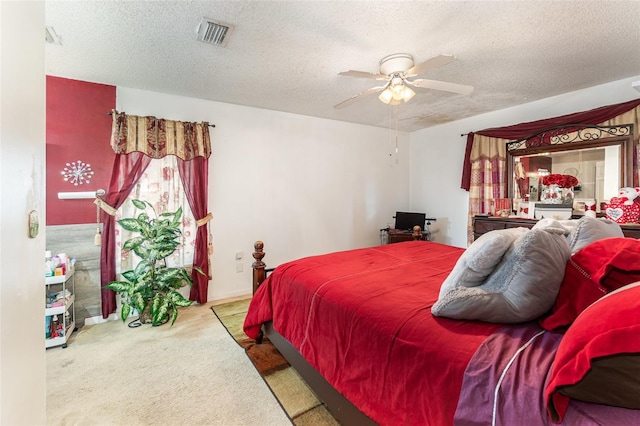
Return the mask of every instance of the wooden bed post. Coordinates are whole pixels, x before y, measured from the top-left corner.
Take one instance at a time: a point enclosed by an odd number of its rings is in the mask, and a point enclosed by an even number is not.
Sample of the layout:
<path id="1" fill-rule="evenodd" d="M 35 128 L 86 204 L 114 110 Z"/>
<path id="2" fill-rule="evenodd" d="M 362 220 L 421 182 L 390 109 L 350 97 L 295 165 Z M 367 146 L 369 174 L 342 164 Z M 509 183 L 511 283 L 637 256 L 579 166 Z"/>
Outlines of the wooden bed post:
<path id="1" fill-rule="evenodd" d="M 262 260 L 265 255 L 263 251 L 264 243 L 258 240 L 254 244 L 254 251 L 252 255 L 255 260 L 252 265 L 253 273 L 253 293 L 254 295 L 260 285 L 266 278 L 266 269 L 265 271 L 266 264 Z M 255 340 L 257 344 L 261 344 L 263 342 L 264 334 L 262 328 L 259 334 Z"/>
<path id="2" fill-rule="evenodd" d="M 252 265 L 253 271 L 253 293 L 255 294 L 256 290 L 265 279 L 266 277 L 265 270 L 266 264 L 262 260 L 265 254 L 263 251 L 264 243 L 261 241 L 256 241 L 254 245 L 255 252 L 252 255 L 255 260 Z"/>
<path id="3" fill-rule="evenodd" d="M 413 231 L 412 236 L 413 240 L 420 240 L 422 239 L 422 235 L 421 228 L 418 224 L 413 227 Z"/>

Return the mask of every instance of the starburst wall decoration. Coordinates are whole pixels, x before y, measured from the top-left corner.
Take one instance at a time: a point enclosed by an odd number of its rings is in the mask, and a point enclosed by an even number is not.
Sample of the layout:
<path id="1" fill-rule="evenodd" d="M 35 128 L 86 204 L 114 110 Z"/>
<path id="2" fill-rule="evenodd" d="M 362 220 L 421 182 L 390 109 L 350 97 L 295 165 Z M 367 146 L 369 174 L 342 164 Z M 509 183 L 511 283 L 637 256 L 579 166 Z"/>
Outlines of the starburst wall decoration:
<path id="1" fill-rule="evenodd" d="M 76 186 L 84 184 L 89 183 L 94 174 L 90 164 L 78 160 L 75 162 L 67 163 L 63 170 L 61 172 L 64 180 Z"/>

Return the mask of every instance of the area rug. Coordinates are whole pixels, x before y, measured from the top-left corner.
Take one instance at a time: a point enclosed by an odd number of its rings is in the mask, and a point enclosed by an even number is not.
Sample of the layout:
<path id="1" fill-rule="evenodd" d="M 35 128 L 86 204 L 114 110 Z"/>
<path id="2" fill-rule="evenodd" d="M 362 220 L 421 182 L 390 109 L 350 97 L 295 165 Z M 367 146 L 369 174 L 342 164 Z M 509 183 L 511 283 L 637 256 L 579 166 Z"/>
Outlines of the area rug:
<path id="1" fill-rule="evenodd" d="M 223 325 L 240 346 L 244 348 L 247 355 L 281 404 L 296 426 L 339 426 L 339 424 L 295 370 L 286 360 L 266 337 L 261 344 L 256 344 L 255 340 L 248 338 L 244 333 L 242 327 L 251 298 L 240 300 L 212 306 L 212 309 Z"/>

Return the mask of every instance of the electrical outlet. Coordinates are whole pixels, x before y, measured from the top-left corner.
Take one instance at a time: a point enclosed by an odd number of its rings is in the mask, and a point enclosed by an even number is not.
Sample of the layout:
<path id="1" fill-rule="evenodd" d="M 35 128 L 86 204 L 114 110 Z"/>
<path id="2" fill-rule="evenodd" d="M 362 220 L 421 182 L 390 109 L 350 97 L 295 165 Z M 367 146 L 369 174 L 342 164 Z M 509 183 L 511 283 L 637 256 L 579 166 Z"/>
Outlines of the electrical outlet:
<path id="1" fill-rule="evenodd" d="M 238 273 L 243 272 L 243 264 L 241 262 L 237 262 L 239 263 L 236 263 L 236 272 Z"/>

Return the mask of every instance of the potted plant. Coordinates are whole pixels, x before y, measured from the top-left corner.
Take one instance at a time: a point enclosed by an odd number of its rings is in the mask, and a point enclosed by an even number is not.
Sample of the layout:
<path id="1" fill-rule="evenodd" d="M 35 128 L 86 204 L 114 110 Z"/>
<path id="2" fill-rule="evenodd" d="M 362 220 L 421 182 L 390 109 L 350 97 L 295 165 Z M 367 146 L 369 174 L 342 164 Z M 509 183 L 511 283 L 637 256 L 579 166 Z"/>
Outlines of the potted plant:
<path id="1" fill-rule="evenodd" d="M 180 246 L 182 209 L 180 208 L 175 212 L 158 214 L 149 202 L 135 199 L 131 202 L 141 211 L 136 218 L 124 218 L 118 221 L 123 228 L 139 235 L 125 241 L 122 248 L 131 250 L 141 258 L 135 268 L 122 273 L 123 281 L 112 281 L 106 287 L 121 295 L 121 316 L 123 323 L 134 308 L 139 314 L 139 320 L 141 324 L 149 323 L 156 327 L 170 321 L 172 326 L 178 315 L 178 308 L 193 304 L 177 291 L 180 287 L 193 284 L 186 267 L 167 267 L 166 259 Z M 199 268 L 194 267 L 199 273 L 203 273 Z M 148 209 L 152 212 L 152 217 L 147 213 Z"/>

